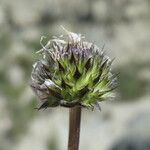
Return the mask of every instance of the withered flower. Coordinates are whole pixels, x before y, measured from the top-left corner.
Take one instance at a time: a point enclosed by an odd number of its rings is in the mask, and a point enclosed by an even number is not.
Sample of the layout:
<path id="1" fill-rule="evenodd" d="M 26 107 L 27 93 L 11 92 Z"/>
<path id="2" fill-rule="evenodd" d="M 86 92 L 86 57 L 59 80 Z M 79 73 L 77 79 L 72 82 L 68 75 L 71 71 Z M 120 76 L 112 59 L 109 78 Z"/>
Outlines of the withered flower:
<path id="1" fill-rule="evenodd" d="M 43 45 L 42 49 L 38 52 L 42 54 L 42 58 L 33 65 L 33 70 L 31 76 L 31 86 L 34 91 L 41 101 L 42 105 L 38 109 L 50 107 L 62 106 L 67 107 L 73 107 L 78 105 L 84 107 L 89 108 L 93 108 L 103 101 L 114 96 L 113 90 L 116 86 L 116 77 L 112 74 L 111 70 L 111 66 L 112 62 L 109 57 L 104 54 L 103 49 L 99 49 L 95 44 L 84 41 L 83 37 L 79 34 L 74 33 L 66 31 L 68 37 L 56 37 L 48 41 L 48 42 L 44 47 Z"/>

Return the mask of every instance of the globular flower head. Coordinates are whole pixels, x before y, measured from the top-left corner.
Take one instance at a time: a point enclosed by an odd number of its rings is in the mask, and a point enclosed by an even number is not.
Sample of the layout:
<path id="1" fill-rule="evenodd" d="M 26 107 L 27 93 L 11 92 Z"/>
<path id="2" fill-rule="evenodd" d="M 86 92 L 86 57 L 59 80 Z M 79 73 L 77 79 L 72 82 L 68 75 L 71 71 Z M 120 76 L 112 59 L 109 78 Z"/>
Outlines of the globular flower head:
<path id="1" fill-rule="evenodd" d="M 67 31 L 67 38 L 61 37 L 56 37 L 51 40 L 38 52 L 42 54 L 42 58 L 33 65 L 33 70 L 31 76 L 31 86 L 34 91 L 39 98 L 41 100 L 42 104 L 39 109 L 43 108 L 52 107 L 58 106 L 73 107 L 77 105 L 89 108 L 92 108 L 100 102 L 110 98 L 114 96 L 113 90 L 116 85 L 116 78 L 111 71 L 111 67 L 112 61 L 104 54 L 103 49 L 99 49 L 95 44 L 84 41 L 82 35 L 78 34 Z"/>

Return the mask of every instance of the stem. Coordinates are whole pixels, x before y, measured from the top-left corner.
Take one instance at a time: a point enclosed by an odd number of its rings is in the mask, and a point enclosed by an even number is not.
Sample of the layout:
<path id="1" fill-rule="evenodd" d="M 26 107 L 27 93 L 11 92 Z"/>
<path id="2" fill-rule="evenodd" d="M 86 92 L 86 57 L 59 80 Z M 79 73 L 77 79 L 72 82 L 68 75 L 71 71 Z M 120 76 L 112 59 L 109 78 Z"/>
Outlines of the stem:
<path id="1" fill-rule="evenodd" d="M 78 150 L 79 145 L 80 129 L 81 112 L 81 107 L 77 106 L 70 108 L 69 117 L 69 133 L 68 146 L 68 150 Z"/>

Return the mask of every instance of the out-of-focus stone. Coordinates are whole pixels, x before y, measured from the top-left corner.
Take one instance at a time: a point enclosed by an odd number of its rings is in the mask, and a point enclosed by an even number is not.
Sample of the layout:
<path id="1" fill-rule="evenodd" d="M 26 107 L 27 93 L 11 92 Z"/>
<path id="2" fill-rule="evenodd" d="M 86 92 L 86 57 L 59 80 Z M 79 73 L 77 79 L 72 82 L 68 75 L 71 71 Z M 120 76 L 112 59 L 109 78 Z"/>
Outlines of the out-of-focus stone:
<path id="1" fill-rule="evenodd" d="M 131 2 L 129 6 L 128 4 L 128 7 L 127 7 L 125 12 L 128 18 L 133 19 L 138 19 L 136 18 L 140 19 L 138 18 L 142 19 L 146 17 L 149 18 L 150 12 L 149 8 L 150 6 L 148 2 L 149 1 L 142 1 L 136 0 L 138 1 Z"/>
<path id="2" fill-rule="evenodd" d="M 112 146 L 111 150 L 149 150 L 150 148 L 150 130 L 150 112 L 144 113 L 146 112 L 141 112 L 136 115 L 138 116 L 134 116 L 128 123 L 128 127 L 127 125 L 128 130 L 126 130 L 126 135 L 122 136 L 122 138 L 121 138 Z"/>
<path id="3" fill-rule="evenodd" d="M 95 1 L 93 4 L 93 8 L 92 9 L 93 15 L 95 19 L 95 20 L 100 21 L 102 21 L 106 19 L 107 18 L 108 8 L 106 1 Z"/>
<path id="4" fill-rule="evenodd" d="M 10 68 L 8 70 L 7 74 L 9 82 L 13 85 L 11 86 L 17 87 L 21 85 L 23 83 L 24 79 L 24 73 L 22 69 L 18 66 L 17 65 L 13 65 L 13 68 L 11 65 Z"/>
<path id="5" fill-rule="evenodd" d="M 139 134 L 139 136 L 135 136 L 129 135 L 123 138 L 118 142 L 115 144 L 114 145 L 111 149 L 110 147 L 110 150 L 149 150 L 150 148 L 150 141 L 149 143 L 150 137 L 148 140 L 145 136 L 145 138 L 141 138 Z"/>
<path id="6" fill-rule="evenodd" d="M 4 23 L 5 21 L 4 8 L 3 10 L 2 6 L 0 6 L 0 25 L 1 27 Z"/>
<path id="7" fill-rule="evenodd" d="M 144 80 L 150 81 L 150 69 L 146 68 L 144 69 L 142 69 L 139 73 L 138 75 L 139 79 Z"/>

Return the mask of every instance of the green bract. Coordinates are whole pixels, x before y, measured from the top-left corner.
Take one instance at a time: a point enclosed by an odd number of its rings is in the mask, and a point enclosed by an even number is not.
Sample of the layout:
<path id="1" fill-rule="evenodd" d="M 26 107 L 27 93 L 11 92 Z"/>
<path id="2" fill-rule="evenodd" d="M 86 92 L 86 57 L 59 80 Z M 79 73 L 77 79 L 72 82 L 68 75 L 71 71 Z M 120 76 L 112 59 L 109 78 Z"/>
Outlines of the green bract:
<path id="1" fill-rule="evenodd" d="M 92 108 L 100 102 L 114 96 L 112 91 L 115 87 L 115 83 L 116 79 L 111 72 L 111 65 L 112 61 L 108 57 L 104 55 L 103 50 L 101 50 L 95 45 L 89 42 L 83 41 L 83 37 L 79 34 L 72 33 L 67 31 L 67 38 L 60 37 L 58 38 L 54 38 L 48 42 L 46 46 L 45 46 L 39 51 L 43 56 L 41 60 L 37 62 L 33 65 L 33 69 L 31 77 L 31 86 L 39 98 L 43 102 L 39 109 L 43 108 L 59 106 L 72 107 L 78 105 L 85 107 Z"/>

